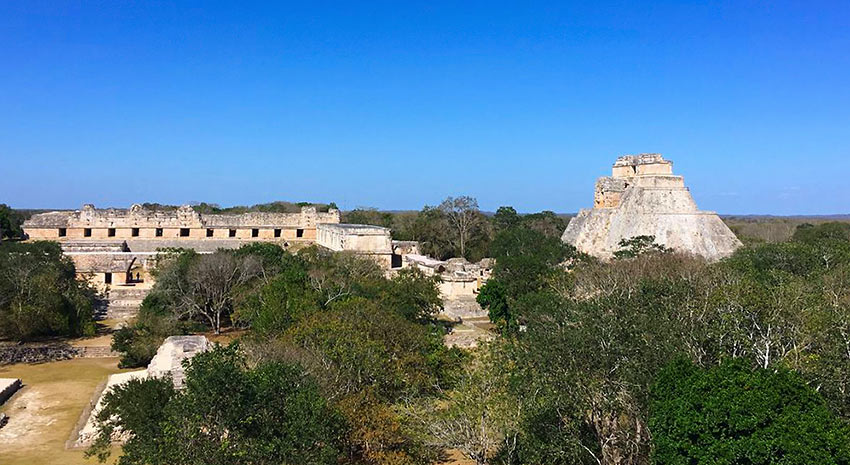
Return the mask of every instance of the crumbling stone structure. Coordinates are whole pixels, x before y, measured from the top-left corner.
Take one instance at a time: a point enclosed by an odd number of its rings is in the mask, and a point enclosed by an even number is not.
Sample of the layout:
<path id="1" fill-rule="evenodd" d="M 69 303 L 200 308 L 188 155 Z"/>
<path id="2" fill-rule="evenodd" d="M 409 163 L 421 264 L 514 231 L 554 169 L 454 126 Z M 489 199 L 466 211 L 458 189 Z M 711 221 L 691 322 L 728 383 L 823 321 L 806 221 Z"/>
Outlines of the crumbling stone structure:
<path id="1" fill-rule="evenodd" d="M 442 314 L 457 319 L 465 319 L 486 317 L 487 312 L 482 309 L 476 300 L 479 290 L 490 277 L 494 263 L 492 259 L 483 259 L 477 263 L 471 263 L 463 258 L 454 258 L 444 261 L 417 254 L 403 255 L 403 267 L 413 267 L 421 271 L 427 276 L 439 276 L 438 286 L 444 306 Z"/>
<path id="2" fill-rule="evenodd" d="M 612 176 L 599 178 L 596 184 L 593 209 L 582 209 L 577 216 L 571 220 L 561 239 L 575 246 L 578 250 L 608 260 L 620 247 L 621 240 L 639 236 L 654 236 L 656 242 L 674 250 L 704 257 L 709 260 L 717 260 L 730 255 L 742 244 L 715 212 L 699 211 L 682 177 L 673 174 L 671 161 L 665 159 L 658 153 L 620 156 L 613 165 Z"/>

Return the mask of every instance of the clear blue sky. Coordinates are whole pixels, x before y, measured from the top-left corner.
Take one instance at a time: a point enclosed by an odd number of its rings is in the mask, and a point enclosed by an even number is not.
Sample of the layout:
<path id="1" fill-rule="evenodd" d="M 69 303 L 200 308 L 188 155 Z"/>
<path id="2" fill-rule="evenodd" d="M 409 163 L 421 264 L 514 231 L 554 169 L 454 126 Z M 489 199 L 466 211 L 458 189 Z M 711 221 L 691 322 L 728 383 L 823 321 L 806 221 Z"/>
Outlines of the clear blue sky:
<path id="1" fill-rule="evenodd" d="M 418 209 L 450 195 L 475 195 L 484 210 L 511 204 L 521 211 L 575 211 L 591 204 L 594 179 L 609 172 L 616 155 L 658 151 L 674 161 L 701 208 L 726 213 L 812 214 L 850 213 L 850 1 L 607 2 L 409 2 L 158 2 L 4 1 L 0 10 L 0 201 L 16 207 L 75 208 L 88 201 L 99 206 L 126 206 L 134 202 L 248 204 L 277 200 L 335 201 L 344 208 Z"/>

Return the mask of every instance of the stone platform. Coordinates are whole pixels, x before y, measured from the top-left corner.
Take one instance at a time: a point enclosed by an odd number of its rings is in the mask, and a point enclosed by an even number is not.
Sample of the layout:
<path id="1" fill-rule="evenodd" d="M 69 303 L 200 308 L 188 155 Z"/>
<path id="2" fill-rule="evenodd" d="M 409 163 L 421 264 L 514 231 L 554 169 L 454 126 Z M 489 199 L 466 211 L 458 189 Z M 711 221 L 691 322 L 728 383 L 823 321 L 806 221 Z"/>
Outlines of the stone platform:
<path id="1" fill-rule="evenodd" d="M 7 400 L 16 392 L 22 387 L 22 383 L 20 379 L 10 378 L 0 378 L 0 406 Z"/>

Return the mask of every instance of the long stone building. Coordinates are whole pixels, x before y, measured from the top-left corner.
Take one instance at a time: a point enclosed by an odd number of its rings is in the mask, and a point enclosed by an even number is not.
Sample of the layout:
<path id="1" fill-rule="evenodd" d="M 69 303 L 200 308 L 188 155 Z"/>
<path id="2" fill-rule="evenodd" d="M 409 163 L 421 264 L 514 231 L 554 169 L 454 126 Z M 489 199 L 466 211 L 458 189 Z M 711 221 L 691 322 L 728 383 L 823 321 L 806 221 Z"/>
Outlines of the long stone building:
<path id="1" fill-rule="evenodd" d="M 86 204 L 82 209 L 74 211 L 56 211 L 34 215 L 22 225 L 28 240 L 49 240 L 59 242 L 64 254 L 74 261 L 79 278 L 88 280 L 107 295 L 105 317 L 116 318 L 133 316 L 153 283 L 151 272 L 162 249 L 187 248 L 202 253 L 210 253 L 220 249 L 234 249 L 253 242 L 273 242 L 285 247 L 315 244 L 332 251 L 349 253 L 372 259 L 389 273 L 402 268 L 415 267 L 427 274 L 441 277 L 439 287 L 450 316 L 479 314 L 481 310 L 474 300 L 479 288 L 488 277 L 492 265 L 470 264 L 460 258 L 443 262 L 421 256 L 417 241 L 392 241 L 391 229 L 378 226 L 340 223 L 340 212 L 334 208 L 322 213 L 312 206 L 302 207 L 299 213 L 200 214 L 189 206 L 172 209 L 149 210 L 135 204 L 129 209 L 98 209 Z"/>
<path id="2" fill-rule="evenodd" d="M 665 159 L 658 153 L 620 156 L 613 165 L 612 176 L 600 177 L 596 183 L 593 209 L 582 209 L 577 216 L 571 220 L 561 239 L 573 245 L 581 251 L 605 259 L 611 258 L 620 247 L 621 240 L 639 236 L 654 236 L 656 242 L 677 251 L 704 257 L 709 260 L 717 260 L 732 254 L 742 244 L 716 213 L 698 209 L 682 177 L 673 174 L 671 161 Z"/>
<path id="3" fill-rule="evenodd" d="M 286 247 L 298 243 L 310 244 L 316 242 L 318 225 L 340 222 L 340 212 L 334 208 L 322 213 L 313 206 L 304 206 L 299 213 L 279 213 L 251 212 L 239 214 L 200 214 L 188 205 L 174 209 L 146 209 L 137 204 L 128 209 L 98 209 L 88 204 L 75 211 L 56 211 L 34 215 L 22 225 L 28 240 L 49 240 L 59 242 L 65 254 L 74 260 L 78 273 L 85 276 L 98 286 L 131 284 L 136 285 L 150 284 L 149 268 L 158 250 L 165 248 L 190 248 L 203 253 L 223 248 L 231 249 L 253 242 L 274 242 Z"/>
<path id="4" fill-rule="evenodd" d="M 276 213 L 254 212 L 238 214 L 200 214 L 189 206 L 166 210 L 148 210 L 137 204 L 128 209 L 97 209 L 88 203 L 81 210 L 49 212 L 35 215 L 24 223 L 23 228 L 29 239 L 66 241 L 75 239 L 130 240 L 157 240 L 166 241 L 205 240 L 214 239 L 237 242 L 259 240 L 296 241 L 315 241 L 317 224 L 340 222 L 339 210 L 331 209 L 326 212 L 318 212 L 314 206 L 302 206 L 300 213 Z"/>
<path id="5" fill-rule="evenodd" d="M 273 242 L 285 247 L 298 244 L 307 245 L 315 243 L 332 251 L 347 252 L 371 258 L 385 269 L 401 268 L 403 255 L 419 253 L 417 244 L 409 241 L 392 241 L 390 229 L 377 226 L 340 223 L 340 212 L 335 208 L 322 213 L 312 206 L 302 207 L 300 213 L 275 213 L 253 212 L 238 214 L 200 214 L 188 205 L 173 209 L 149 210 L 137 204 L 128 209 L 96 209 L 92 204 L 75 211 L 55 211 L 35 215 L 22 225 L 28 240 L 49 240 L 59 242 L 65 254 L 74 260 L 78 272 L 97 286 L 150 284 L 149 270 L 160 248 L 190 248 L 202 253 L 212 252 L 219 249 L 233 249 L 252 242 Z"/>

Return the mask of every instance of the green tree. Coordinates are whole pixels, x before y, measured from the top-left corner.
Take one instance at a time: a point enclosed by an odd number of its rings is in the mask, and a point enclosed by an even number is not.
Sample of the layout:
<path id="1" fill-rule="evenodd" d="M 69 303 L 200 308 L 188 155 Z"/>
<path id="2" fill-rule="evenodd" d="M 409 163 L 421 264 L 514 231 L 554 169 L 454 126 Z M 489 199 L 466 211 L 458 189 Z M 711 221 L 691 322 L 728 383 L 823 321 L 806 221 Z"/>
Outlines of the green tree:
<path id="1" fill-rule="evenodd" d="M 94 333 L 93 312 L 95 292 L 83 282 L 76 279 L 76 272 L 73 262 L 62 254 L 58 244 L 50 242 L 18 243 L 13 242 L 0 244 L 0 335 L 15 340 L 26 340 L 47 336 L 69 336 L 90 335 Z"/>
<path id="2" fill-rule="evenodd" d="M 491 322 L 497 325 L 503 334 L 507 334 L 515 332 L 519 328 L 518 316 L 511 312 L 507 290 L 501 280 L 495 279 L 489 279 L 481 288 L 475 299 L 481 307 L 488 310 L 488 315 Z"/>
<path id="3" fill-rule="evenodd" d="M 273 276 L 264 284 L 244 297 L 240 302 L 233 317 L 238 324 L 249 327 L 258 335 L 280 335 L 288 329 L 302 317 L 318 311 L 320 296 L 309 284 L 308 271 L 305 264 L 299 260 L 292 260 L 280 269 L 279 273 Z"/>
<path id="4" fill-rule="evenodd" d="M 406 268 L 399 271 L 382 285 L 379 297 L 381 307 L 389 310 L 411 321 L 431 321 L 442 308 L 442 304 L 436 278 L 427 276 L 416 268 Z"/>
<path id="5" fill-rule="evenodd" d="M 540 232 L 517 225 L 499 232 L 492 244 L 491 249 L 496 262 L 491 279 L 482 288 L 476 299 L 482 307 L 488 310 L 491 320 L 499 326 L 503 333 L 510 333 L 518 329 L 523 317 L 516 303 L 525 295 L 541 291 L 549 287 L 548 281 L 561 265 L 577 259 L 585 259 L 572 246 L 564 243 L 558 238 L 547 236 Z"/>
<path id="6" fill-rule="evenodd" d="M 496 261 L 493 271 L 493 277 L 503 282 L 509 296 L 515 299 L 524 294 L 538 290 L 543 286 L 545 276 L 556 266 L 571 258 L 578 257 L 575 248 L 557 238 L 550 237 L 536 231 L 521 227 L 517 227 L 502 231 L 496 237 L 491 248 L 493 257 Z"/>
<path id="7" fill-rule="evenodd" d="M 344 223 L 376 225 L 389 228 L 393 227 L 394 219 L 392 213 L 379 211 L 373 208 L 358 208 L 345 213 L 343 219 Z"/>
<path id="8" fill-rule="evenodd" d="M 521 223 L 521 218 L 513 207 L 509 206 L 500 206 L 492 218 L 492 222 L 496 233 L 509 228 L 517 226 Z"/>
<path id="9" fill-rule="evenodd" d="M 305 317 L 285 334 L 279 354 L 271 357 L 298 361 L 316 378 L 326 396 L 340 407 L 350 426 L 348 437 L 352 461 L 378 464 L 393 464 L 420 463 L 432 454 L 416 436 L 407 433 L 397 405 L 420 398 L 435 395 L 450 386 L 461 361 L 461 353 L 456 349 L 446 348 L 442 342 L 442 334 L 435 327 L 412 322 L 390 309 L 382 308 L 377 301 L 356 297 L 334 303 L 329 310 Z"/>
<path id="10" fill-rule="evenodd" d="M 828 222 L 816 226 L 811 224 L 806 223 L 798 226 L 795 231 L 792 237 L 793 241 L 812 243 L 816 243 L 822 241 L 850 241 L 850 223 L 840 222 Z"/>
<path id="11" fill-rule="evenodd" d="M 21 228 L 24 218 L 22 214 L 5 204 L 0 204 L 0 235 L 0 242 L 4 239 L 15 239 L 23 237 L 23 232 Z"/>
<path id="12" fill-rule="evenodd" d="M 262 363 L 254 367 L 248 367 L 236 346 L 220 347 L 195 356 L 186 370 L 185 389 L 175 392 L 169 378 L 133 381 L 117 387 L 105 396 L 105 406 L 97 415 L 99 435 L 87 454 L 98 456 L 103 462 L 109 455 L 112 435 L 118 428 L 129 437 L 117 462 L 122 465 L 193 463 L 216 464 L 336 464 L 341 456 L 344 425 L 341 417 L 321 395 L 315 383 L 297 366 L 274 362 Z"/>
<path id="13" fill-rule="evenodd" d="M 780 463 L 792 465 L 821 464 L 850 464 L 850 428 L 829 409 L 821 396 L 798 375 L 783 369 L 773 370 L 751 369 L 746 362 L 729 360 L 708 369 L 701 369 L 687 361 L 679 360 L 660 372 L 652 388 L 651 413 L 649 425 L 653 434 L 652 464 L 767 464 Z"/>
<path id="14" fill-rule="evenodd" d="M 551 211 L 542 211 L 542 212 L 526 215 L 522 217 L 523 223 L 529 228 L 550 237 L 560 238 L 566 228 L 568 221 L 566 218 L 558 215 Z"/>
<path id="15" fill-rule="evenodd" d="M 168 307 L 161 293 L 154 292 L 148 295 L 143 302 L 135 319 L 129 324 L 116 330 L 113 334 L 111 349 L 122 354 L 118 367 L 125 368 L 142 367 L 147 366 L 155 355 L 158 348 L 168 336 L 186 334 L 195 329 L 191 323 L 178 320 Z"/>
<path id="16" fill-rule="evenodd" d="M 655 243 L 655 236 L 649 235 L 642 235 L 620 240 L 619 245 L 620 249 L 614 252 L 614 258 L 619 259 L 626 259 L 649 253 L 668 253 L 673 251 L 662 245 Z"/>

